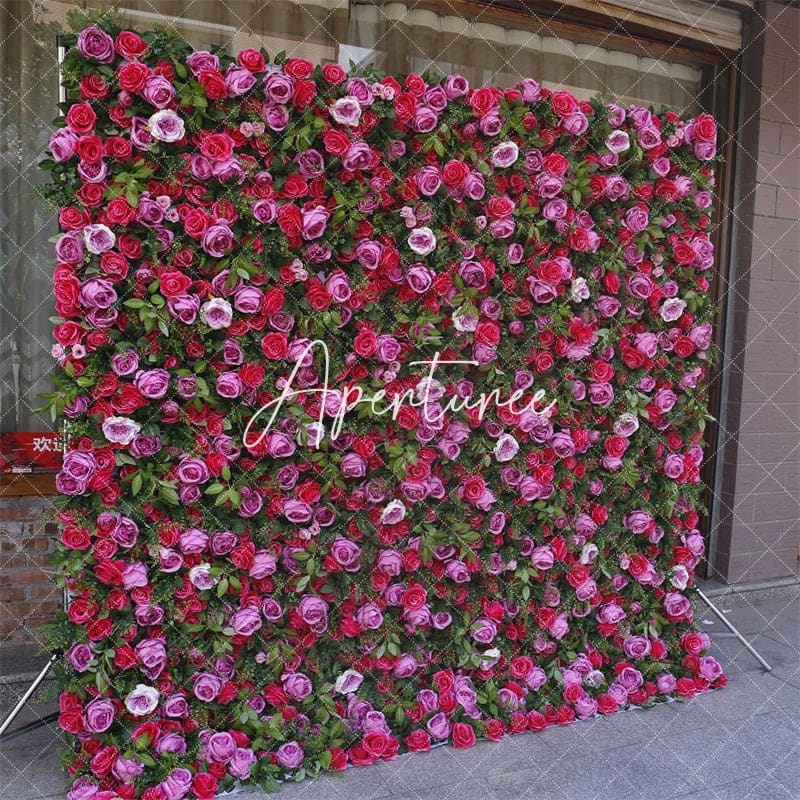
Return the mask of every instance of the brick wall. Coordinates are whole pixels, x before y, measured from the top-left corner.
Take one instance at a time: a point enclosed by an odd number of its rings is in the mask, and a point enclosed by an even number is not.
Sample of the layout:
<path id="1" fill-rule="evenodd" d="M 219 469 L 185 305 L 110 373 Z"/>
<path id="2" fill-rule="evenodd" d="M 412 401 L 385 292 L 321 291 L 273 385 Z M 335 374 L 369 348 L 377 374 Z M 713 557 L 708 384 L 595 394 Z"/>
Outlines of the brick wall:
<path id="1" fill-rule="evenodd" d="M 800 531 L 800 245 L 800 54 L 800 8 L 782 2 L 758 3 L 749 31 L 750 43 L 743 55 L 737 162 L 733 207 L 733 257 L 728 295 L 729 308 L 726 356 L 727 388 L 722 416 L 723 447 L 718 506 L 719 513 L 713 573 L 729 583 L 746 583 L 796 574 Z"/>
<path id="2" fill-rule="evenodd" d="M 61 592 L 50 581 L 46 571 L 57 533 L 57 525 L 43 517 L 51 504 L 51 499 L 35 497 L 3 498 L 0 504 L 0 645 L 37 643 L 36 628 L 45 620 L 50 618 L 61 604 Z"/>

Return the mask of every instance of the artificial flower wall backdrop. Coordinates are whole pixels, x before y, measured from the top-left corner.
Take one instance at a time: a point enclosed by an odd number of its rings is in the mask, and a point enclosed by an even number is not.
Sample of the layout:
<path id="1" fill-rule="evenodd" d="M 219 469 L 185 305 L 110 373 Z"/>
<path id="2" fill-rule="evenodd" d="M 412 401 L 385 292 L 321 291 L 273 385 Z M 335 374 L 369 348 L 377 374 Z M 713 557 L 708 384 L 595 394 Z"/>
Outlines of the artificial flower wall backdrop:
<path id="1" fill-rule="evenodd" d="M 104 17 L 72 36 L 62 70 L 68 96 L 50 143 L 48 200 L 61 210 L 55 269 L 57 390 L 48 402 L 69 421 L 68 450 L 59 476 L 61 539 L 56 564 L 72 598 L 50 632 L 53 644 L 66 650 L 60 701 L 72 800 L 209 798 L 241 781 L 276 788 L 279 780 L 364 764 L 448 742 L 457 747 L 721 686 L 725 677 L 692 622 L 692 581 L 704 547 L 698 527 L 702 435 L 712 316 L 706 295 L 713 256 L 709 235 L 716 129 L 713 119 L 577 100 L 527 79 L 508 89 L 470 87 L 461 76 L 348 74 L 340 67 L 246 50 L 235 55 L 196 51 L 167 31 L 130 32 Z"/>

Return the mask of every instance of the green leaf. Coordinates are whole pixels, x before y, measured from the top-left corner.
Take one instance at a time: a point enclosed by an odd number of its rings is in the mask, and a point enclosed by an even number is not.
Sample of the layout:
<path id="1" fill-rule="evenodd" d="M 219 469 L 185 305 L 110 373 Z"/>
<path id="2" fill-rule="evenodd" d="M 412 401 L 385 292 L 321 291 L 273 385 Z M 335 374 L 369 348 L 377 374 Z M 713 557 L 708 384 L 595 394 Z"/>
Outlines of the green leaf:
<path id="1" fill-rule="evenodd" d="M 134 476 L 131 483 L 131 489 L 134 496 L 139 494 L 142 488 L 143 482 L 142 476 L 140 472 L 137 472 Z"/>

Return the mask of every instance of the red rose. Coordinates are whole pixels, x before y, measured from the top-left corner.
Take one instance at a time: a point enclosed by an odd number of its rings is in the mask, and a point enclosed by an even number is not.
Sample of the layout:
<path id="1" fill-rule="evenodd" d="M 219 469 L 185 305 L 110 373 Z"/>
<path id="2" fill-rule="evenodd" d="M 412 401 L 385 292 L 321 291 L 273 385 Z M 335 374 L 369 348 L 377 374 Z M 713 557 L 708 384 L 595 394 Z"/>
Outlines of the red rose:
<path id="1" fill-rule="evenodd" d="M 317 94 L 316 84 L 310 80 L 300 80 L 295 85 L 293 90 L 291 102 L 295 109 L 302 110 L 310 106 Z"/>
<path id="2" fill-rule="evenodd" d="M 552 368 L 554 364 L 554 359 L 551 353 L 544 351 L 537 354 L 534 365 L 537 373 L 542 374 L 546 372 Z"/>
<path id="3" fill-rule="evenodd" d="M 449 669 L 447 670 L 442 670 L 435 673 L 433 677 L 437 692 L 442 693 L 451 691 L 454 687 L 455 681 L 455 677 L 453 671 Z"/>
<path id="4" fill-rule="evenodd" d="M 187 212 L 183 220 L 184 231 L 191 237 L 197 239 L 201 239 L 210 226 L 212 221 L 209 215 L 202 210 L 193 208 Z"/>
<path id="5" fill-rule="evenodd" d="M 78 550 L 85 550 L 89 548 L 91 544 L 91 538 L 86 528 L 80 528 L 73 526 L 66 526 L 62 532 L 61 537 L 62 542 L 67 548 Z"/>
<path id="6" fill-rule="evenodd" d="M 486 488 L 484 480 L 478 476 L 469 476 L 464 483 L 464 497 L 470 502 L 474 503 L 478 501 L 483 494 Z"/>
<path id="7" fill-rule="evenodd" d="M 428 751 L 431 746 L 431 739 L 429 734 L 426 730 L 416 729 L 407 736 L 403 740 L 408 750 L 414 752 Z"/>
<path id="8" fill-rule="evenodd" d="M 532 711 L 527 714 L 528 720 L 528 726 L 530 730 L 537 731 L 545 729 L 547 727 L 548 723 L 545 715 L 540 712 Z"/>
<path id="9" fill-rule="evenodd" d="M 417 106 L 417 99 L 414 95 L 407 93 L 400 93 L 395 99 L 395 109 L 396 117 L 398 121 L 405 124 L 411 120 L 416 112 Z"/>
<path id="10" fill-rule="evenodd" d="M 369 329 L 364 329 L 354 338 L 354 349 L 357 354 L 363 357 L 367 358 L 373 355 L 377 348 L 377 338 L 374 332 Z"/>
<path id="11" fill-rule="evenodd" d="M 227 87 L 223 76 L 218 70 L 212 69 L 201 71 L 198 77 L 198 81 L 203 88 L 206 95 L 209 99 L 221 100 L 227 98 Z"/>
<path id="12" fill-rule="evenodd" d="M 244 364 L 239 373 L 240 378 L 245 385 L 251 387 L 256 388 L 260 386 L 264 379 L 265 369 L 262 364 Z"/>
<path id="13" fill-rule="evenodd" d="M 504 195 L 502 196 L 494 196 L 490 198 L 486 205 L 486 213 L 490 218 L 497 219 L 511 215 L 513 213 L 515 206 L 514 202 L 508 197 Z"/>
<path id="14" fill-rule="evenodd" d="M 382 732 L 377 730 L 371 730 L 364 735 L 361 744 L 364 750 L 372 756 L 379 758 L 389 747 L 390 741 L 390 737 Z"/>
<path id="15" fill-rule="evenodd" d="M 192 781 L 192 789 L 198 800 L 213 800 L 216 796 L 218 785 L 217 778 L 207 772 L 199 772 L 194 774 Z"/>
<path id="16" fill-rule="evenodd" d="M 329 307 L 331 299 L 330 295 L 325 287 L 318 281 L 309 286 L 307 290 L 306 297 L 312 309 L 318 311 L 326 310 Z"/>
<path id="17" fill-rule="evenodd" d="M 127 92 L 136 93 L 142 90 L 147 80 L 152 74 L 152 70 L 144 64 L 139 62 L 130 62 L 120 66 L 117 73 L 120 89 Z"/>
<path id="18" fill-rule="evenodd" d="M 342 83 L 346 79 L 347 75 L 344 69 L 340 66 L 336 64 L 327 64 L 322 67 L 323 78 L 329 83 L 334 85 Z"/>
<path id="19" fill-rule="evenodd" d="M 287 177 L 282 189 L 282 195 L 291 198 L 299 198 L 305 196 L 308 192 L 308 183 L 305 178 L 298 174 L 294 174 Z"/>
<path id="20" fill-rule="evenodd" d="M 232 156 L 234 147 L 234 141 L 229 135 L 222 133 L 214 133 L 207 136 L 203 141 L 200 149 L 202 154 L 213 161 L 226 161 Z"/>
<path id="21" fill-rule="evenodd" d="M 500 741 L 505 733 L 506 727 L 502 720 L 491 718 L 485 721 L 484 734 L 490 741 Z"/>
<path id="22" fill-rule="evenodd" d="M 604 446 L 608 455 L 619 458 L 624 454 L 628 446 L 628 440 L 621 436 L 614 435 L 605 440 Z"/>
<path id="23" fill-rule="evenodd" d="M 292 204 L 284 204 L 278 208 L 277 219 L 280 230 L 289 238 L 300 238 L 302 231 L 302 216 L 300 210 Z"/>
<path id="24" fill-rule="evenodd" d="M 90 133 L 94 129 L 97 118 L 91 106 L 87 103 L 78 103 L 72 105 L 66 115 L 66 123 L 76 134 L 81 135 Z"/>
<path id="25" fill-rule="evenodd" d="M 418 584 L 411 584 L 406 590 L 403 595 L 402 600 L 403 608 L 407 610 L 419 610 L 424 606 L 427 599 L 427 593 L 424 587 Z"/>
<path id="26" fill-rule="evenodd" d="M 287 74 L 296 79 L 301 80 L 309 78 L 312 74 L 314 70 L 314 65 L 309 60 L 298 58 L 291 58 L 283 65 L 283 71 Z"/>
<path id="27" fill-rule="evenodd" d="M 419 414 L 416 409 L 411 406 L 405 405 L 400 407 L 399 411 L 396 418 L 398 425 L 402 430 L 409 431 L 415 429 L 419 422 Z"/>
<path id="28" fill-rule="evenodd" d="M 586 252 L 589 248 L 589 237 L 587 231 L 584 229 L 579 227 L 574 229 L 569 233 L 567 241 L 570 248 L 578 252 Z"/>
<path id="29" fill-rule="evenodd" d="M 167 270 L 159 276 L 161 294 L 167 297 L 171 297 L 185 293 L 192 284 L 191 278 L 180 271 L 174 270 Z"/>
<path id="30" fill-rule="evenodd" d="M 614 699 L 614 698 L 607 694 L 602 694 L 597 699 L 599 713 L 607 715 L 614 713 L 619 709 L 619 705 Z"/>
<path id="31" fill-rule="evenodd" d="M 675 354 L 682 358 L 687 358 L 693 354 L 695 350 L 695 344 L 691 339 L 685 336 L 680 336 L 675 342 L 673 347 Z"/>
<path id="32" fill-rule="evenodd" d="M 453 725 L 452 732 L 452 743 L 455 748 L 468 748 L 473 746 L 476 741 L 476 737 L 474 729 L 467 723 L 458 722 Z"/>
<path id="33" fill-rule="evenodd" d="M 523 679 L 530 673 L 534 666 L 534 663 L 532 659 L 526 656 L 518 656 L 513 659 L 510 666 L 510 673 L 514 678 Z"/>
<path id="34" fill-rule="evenodd" d="M 246 48 L 238 53 L 237 58 L 237 63 L 252 73 L 258 73 L 264 71 L 266 64 L 264 57 L 260 52 L 252 48 Z"/>
<path id="35" fill-rule="evenodd" d="M 563 118 L 572 115 L 578 108 L 578 102 L 572 94 L 566 91 L 554 92 L 551 98 L 552 108 L 559 117 Z"/>
<path id="36" fill-rule="evenodd" d="M 552 625 L 558 615 L 554 609 L 547 607 L 543 607 L 536 610 L 534 617 L 537 625 L 542 629 L 547 629 Z"/>
<path id="37" fill-rule="evenodd" d="M 70 602 L 67 611 L 70 621 L 76 624 L 80 625 L 84 624 L 94 617 L 99 612 L 99 608 L 98 604 L 92 601 L 81 598 L 76 598 Z"/>
<path id="38" fill-rule="evenodd" d="M 122 670 L 130 669 L 136 666 L 138 662 L 135 652 L 131 646 L 126 644 L 121 646 L 115 647 L 114 662 L 115 666 Z"/>
<path id="39" fill-rule="evenodd" d="M 148 46 L 138 34 L 128 31 L 122 31 L 117 36 L 115 40 L 115 50 L 124 58 L 130 60 L 134 60 L 139 58 L 144 55 L 148 48 Z"/>
<path id="40" fill-rule="evenodd" d="M 685 265 L 691 264 L 695 259 L 696 255 L 695 251 L 690 244 L 683 240 L 679 240 L 672 245 L 673 251 L 673 258 L 678 264 Z"/>
<path id="41" fill-rule="evenodd" d="M 339 130 L 330 128 L 324 132 L 322 137 L 324 146 L 327 152 L 333 155 L 343 155 L 350 146 L 350 140 L 346 133 Z"/>
<path id="42" fill-rule="evenodd" d="M 285 290 L 279 286 L 273 287 L 266 291 L 261 303 L 261 313 L 268 315 L 273 315 L 282 309 L 285 301 Z"/>
<path id="43" fill-rule="evenodd" d="M 109 89 L 108 85 L 102 76 L 98 74 L 85 75 L 81 80 L 80 87 L 81 97 L 88 99 L 100 99 L 105 97 L 109 94 Z"/>
<path id="44" fill-rule="evenodd" d="M 469 104 L 477 116 L 482 117 L 486 115 L 498 102 L 498 98 L 496 92 L 491 88 L 486 87 L 474 90 L 469 97 Z"/>
<path id="45" fill-rule="evenodd" d="M 629 565 L 629 571 L 632 576 L 637 579 L 649 571 L 650 568 L 650 564 L 646 557 L 640 553 L 636 553 L 631 557 Z"/>
<path id="46" fill-rule="evenodd" d="M 111 634 L 113 627 L 111 620 L 107 618 L 103 618 L 89 623 L 86 628 L 87 636 L 90 641 L 99 641 L 105 638 Z"/>
<path id="47" fill-rule="evenodd" d="M 553 175 L 561 176 L 566 172 L 569 166 L 569 162 L 566 157 L 559 153 L 550 153 L 543 159 L 542 166 L 543 171 Z"/>
<path id="48" fill-rule="evenodd" d="M 103 777 L 109 773 L 119 755 L 119 750 L 112 746 L 106 746 L 97 751 L 92 758 L 90 762 L 90 766 L 93 773 L 99 777 Z"/>
<path id="49" fill-rule="evenodd" d="M 336 771 L 343 771 L 347 765 L 347 755 L 344 750 L 338 747 L 331 747 L 328 752 L 331 754 L 331 762 L 329 768 Z"/>
<path id="50" fill-rule="evenodd" d="M 261 341 L 261 348 L 265 357 L 271 360 L 279 360 L 286 357 L 288 350 L 288 341 L 286 336 L 282 333 L 273 332 L 265 335 Z"/>
<path id="51" fill-rule="evenodd" d="M 128 204 L 127 200 L 123 197 L 118 197 L 110 202 L 106 208 L 106 220 L 107 224 L 112 225 L 126 226 L 132 223 L 136 215 L 136 210 Z"/>
<path id="52" fill-rule="evenodd" d="M 460 186 L 464 181 L 469 173 L 469 168 L 464 162 L 457 160 L 451 160 L 445 166 L 443 170 L 443 176 L 444 182 L 447 186 L 454 187 Z"/>
<path id="53" fill-rule="evenodd" d="M 693 697 L 696 691 L 695 683 L 692 678 L 685 677 L 678 679 L 676 686 L 676 693 L 680 696 L 689 698 Z"/>
<path id="54" fill-rule="evenodd" d="M 445 714 L 449 715 L 454 712 L 458 705 L 454 692 L 445 692 L 439 695 L 439 707 Z"/>
<path id="55" fill-rule="evenodd" d="M 105 151 L 102 140 L 97 135 L 86 135 L 80 137 L 75 146 L 75 151 L 81 160 L 87 162 L 96 162 L 102 159 Z"/>
<path id="56" fill-rule="evenodd" d="M 695 632 L 686 632 L 680 639 L 680 646 L 688 654 L 697 656 L 701 654 L 705 648 L 701 637 Z"/>
<path id="57" fill-rule="evenodd" d="M 554 260 L 545 260 L 538 265 L 537 272 L 540 278 L 545 281 L 554 285 L 558 284 L 563 279 L 563 268 L 561 264 Z"/>
<path id="58" fill-rule="evenodd" d="M 58 723 L 61 728 L 69 733 L 76 734 L 83 732 L 83 717 L 81 709 L 71 709 L 60 712 L 58 719 Z"/>
<path id="59" fill-rule="evenodd" d="M 710 143 L 716 141 L 717 129 L 716 124 L 713 117 L 705 113 L 701 113 L 695 118 L 693 130 L 695 141 Z"/>

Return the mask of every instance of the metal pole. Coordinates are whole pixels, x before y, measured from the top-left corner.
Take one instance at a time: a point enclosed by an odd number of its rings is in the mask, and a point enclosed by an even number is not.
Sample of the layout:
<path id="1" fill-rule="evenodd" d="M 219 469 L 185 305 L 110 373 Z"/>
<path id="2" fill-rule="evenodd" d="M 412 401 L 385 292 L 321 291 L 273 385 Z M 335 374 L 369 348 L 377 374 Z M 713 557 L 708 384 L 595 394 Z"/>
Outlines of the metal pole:
<path id="1" fill-rule="evenodd" d="M 53 664 L 58 659 L 58 654 L 54 653 L 48 661 L 12 710 L 4 720 L 0 728 L 0 737 L 2 737 L 6 730 L 14 720 L 45 678 L 50 670 Z"/>
<path id="2" fill-rule="evenodd" d="M 704 593 L 703 591 L 698 589 L 697 593 L 709 608 L 753 656 L 767 672 L 771 672 L 772 668 L 769 664 L 754 648 L 738 630 L 712 602 Z"/>

